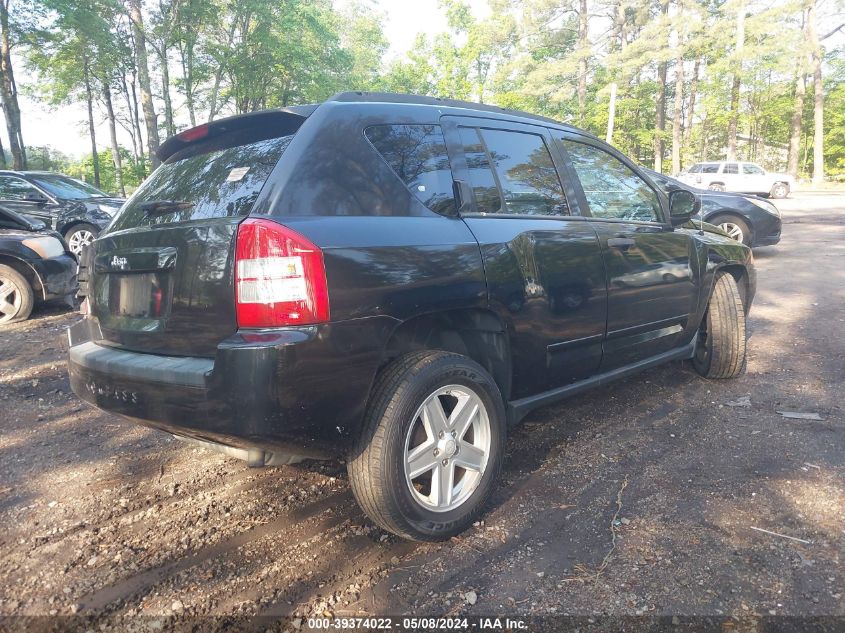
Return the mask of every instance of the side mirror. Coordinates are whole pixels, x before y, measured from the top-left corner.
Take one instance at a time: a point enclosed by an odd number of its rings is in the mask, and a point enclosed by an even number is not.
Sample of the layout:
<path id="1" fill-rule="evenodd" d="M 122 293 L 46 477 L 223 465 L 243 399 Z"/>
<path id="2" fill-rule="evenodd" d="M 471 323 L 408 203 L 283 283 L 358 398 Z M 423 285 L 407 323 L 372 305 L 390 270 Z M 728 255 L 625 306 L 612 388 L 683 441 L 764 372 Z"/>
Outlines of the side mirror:
<path id="1" fill-rule="evenodd" d="M 48 201 L 47 197 L 37 191 L 29 191 L 25 194 L 23 199 L 28 202 L 32 202 L 40 204 L 46 204 Z"/>
<path id="2" fill-rule="evenodd" d="M 685 189 L 677 189 L 669 193 L 670 211 L 670 219 L 672 227 L 684 224 L 699 212 L 701 204 L 699 198 L 691 192 Z"/>

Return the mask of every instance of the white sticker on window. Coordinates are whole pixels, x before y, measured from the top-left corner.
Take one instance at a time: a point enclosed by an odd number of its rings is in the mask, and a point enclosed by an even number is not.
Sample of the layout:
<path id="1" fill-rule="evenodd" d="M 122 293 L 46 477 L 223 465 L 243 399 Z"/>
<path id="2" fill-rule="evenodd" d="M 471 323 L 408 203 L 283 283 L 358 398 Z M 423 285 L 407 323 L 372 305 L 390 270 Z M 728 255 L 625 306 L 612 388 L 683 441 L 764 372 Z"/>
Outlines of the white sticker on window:
<path id="1" fill-rule="evenodd" d="M 236 182 L 241 180 L 248 172 L 250 168 L 248 167 L 238 167 L 232 169 L 229 173 L 226 179 L 226 182 Z"/>

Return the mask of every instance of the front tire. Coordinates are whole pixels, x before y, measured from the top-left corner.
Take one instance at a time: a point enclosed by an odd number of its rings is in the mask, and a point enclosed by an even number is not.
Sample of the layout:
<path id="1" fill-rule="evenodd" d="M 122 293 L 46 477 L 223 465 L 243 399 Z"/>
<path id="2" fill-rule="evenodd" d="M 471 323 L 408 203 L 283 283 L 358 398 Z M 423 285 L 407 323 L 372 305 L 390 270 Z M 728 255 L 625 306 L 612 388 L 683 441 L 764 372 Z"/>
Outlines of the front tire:
<path id="1" fill-rule="evenodd" d="M 78 259 L 81 255 L 82 251 L 97 237 L 99 230 L 96 226 L 86 223 L 82 223 L 73 226 L 64 236 L 70 250 Z"/>
<path id="2" fill-rule="evenodd" d="M 480 365 L 462 355 L 441 351 L 423 351 L 406 354 L 395 360 L 382 371 L 373 390 L 360 437 L 351 451 L 347 465 L 351 488 L 361 508 L 380 527 L 411 540 L 430 541 L 446 539 L 465 530 L 481 512 L 496 483 L 504 452 L 506 422 L 503 401 L 495 381 Z"/>
<path id="3" fill-rule="evenodd" d="M 734 378 L 743 373 L 746 366 L 746 323 L 744 306 L 735 280 L 732 275 L 725 273 L 717 277 L 706 313 L 699 329 L 695 353 L 693 357 L 693 366 L 699 374 L 707 378 Z"/>
<path id="4" fill-rule="evenodd" d="M 26 320 L 31 314 L 34 304 L 34 292 L 28 281 L 16 270 L 6 265 L 0 265 L 0 325 Z"/>
<path id="5" fill-rule="evenodd" d="M 789 187 L 786 183 L 778 182 L 773 185 L 771 190 L 769 194 L 771 198 L 778 199 L 782 199 L 787 197 L 789 193 Z"/>
<path id="6" fill-rule="evenodd" d="M 723 215 L 707 220 L 710 223 L 715 225 L 729 235 L 729 237 L 750 247 L 752 243 L 751 229 L 745 221 L 738 217 L 731 215 Z"/>
<path id="7" fill-rule="evenodd" d="M 721 192 L 725 192 L 726 190 L 725 185 L 724 185 L 720 183 L 711 183 L 708 187 L 709 191 Z"/>

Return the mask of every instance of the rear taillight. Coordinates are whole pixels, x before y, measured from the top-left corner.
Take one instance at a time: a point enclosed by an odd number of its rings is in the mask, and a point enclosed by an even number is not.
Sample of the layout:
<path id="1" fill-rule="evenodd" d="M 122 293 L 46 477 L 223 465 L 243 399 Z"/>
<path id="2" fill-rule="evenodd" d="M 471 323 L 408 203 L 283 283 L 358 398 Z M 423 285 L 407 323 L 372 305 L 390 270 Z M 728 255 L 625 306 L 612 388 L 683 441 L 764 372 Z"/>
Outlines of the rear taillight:
<path id="1" fill-rule="evenodd" d="M 249 218 L 240 224 L 237 235 L 236 250 L 235 293 L 238 326 L 242 328 L 258 328 L 321 323 L 329 320 L 329 304 L 326 278 L 322 251 L 301 235 L 275 222 L 263 219 Z"/>

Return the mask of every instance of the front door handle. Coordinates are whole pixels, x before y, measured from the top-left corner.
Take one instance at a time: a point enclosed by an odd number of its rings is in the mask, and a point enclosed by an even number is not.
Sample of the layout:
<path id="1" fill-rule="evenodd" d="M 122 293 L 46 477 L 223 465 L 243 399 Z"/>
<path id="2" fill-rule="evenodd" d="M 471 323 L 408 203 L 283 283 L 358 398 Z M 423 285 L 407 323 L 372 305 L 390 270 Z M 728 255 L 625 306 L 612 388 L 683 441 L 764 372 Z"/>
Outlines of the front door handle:
<path id="1" fill-rule="evenodd" d="M 609 238 L 607 241 L 607 246 L 622 249 L 626 249 L 635 245 L 635 240 L 631 238 L 623 238 Z"/>

